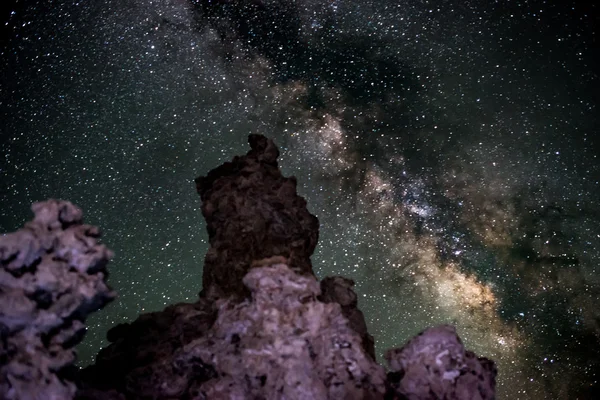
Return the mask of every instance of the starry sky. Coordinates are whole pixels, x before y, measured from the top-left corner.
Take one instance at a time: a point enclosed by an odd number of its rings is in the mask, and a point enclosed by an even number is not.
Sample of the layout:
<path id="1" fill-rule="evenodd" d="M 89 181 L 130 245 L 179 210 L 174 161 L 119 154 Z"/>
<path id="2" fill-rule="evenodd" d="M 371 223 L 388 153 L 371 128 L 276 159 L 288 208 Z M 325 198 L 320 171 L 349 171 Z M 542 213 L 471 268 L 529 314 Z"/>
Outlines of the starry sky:
<path id="1" fill-rule="evenodd" d="M 598 398 L 600 373 L 600 144 L 598 117 L 599 70 L 598 6 L 575 2 L 520 1 L 256 0 L 60 0 L 39 2 L 11 0 L 2 4 L 0 62 L 0 233 L 15 230 L 31 218 L 30 203 L 48 198 L 68 199 L 83 208 L 87 222 L 102 227 L 105 243 L 117 254 L 109 266 L 111 284 L 120 297 L 103 311 L 89 318 L 87 338 L 79 347 L 80 365 L 91 363 L 110 326 L 179 301 L 194 301 L 201 287 L 202 260 L 209 244 L 193 179 L 246 150 L 248 133 L 262 133 L 274 139 L 282 151 L 280 164 L 284 174 L 298 176 L 299 190 L 321 222 L 320 239 L 313 261 L 318 277 L 339 274 L 353 278 L 379 353 L 402 344 L 425 327 L 453 322 L 468 348 L 497 361 L 499 399 L 545 399 Z"/>

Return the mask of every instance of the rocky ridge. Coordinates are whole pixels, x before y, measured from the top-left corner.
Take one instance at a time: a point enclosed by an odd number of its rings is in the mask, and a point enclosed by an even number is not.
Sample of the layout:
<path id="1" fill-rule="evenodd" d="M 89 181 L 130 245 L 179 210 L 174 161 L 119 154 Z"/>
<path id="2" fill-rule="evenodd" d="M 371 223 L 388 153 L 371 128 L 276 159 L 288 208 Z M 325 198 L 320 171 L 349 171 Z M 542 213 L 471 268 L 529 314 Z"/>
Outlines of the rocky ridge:
<path id="1" fill-rule="evenodd" d="M 0 299 L 3 306 L 8 301 L 27 304 L 17 324 L 7 307 L 0 308 L 2 351 L 0 359 L 0 398 L 22 399 L 52 398 L 61 399 L 336 399 L 494 399 L 496 370 L 493 362 L 465 350 L 453 327 L 444 326 L 427 329 L 401 348 L 387 351 L 388 373 L 375 360 L 373 337 L 368 333 L 363 314 L 359 311 L 351 279 L 330 276 L 319 283 L 313 273 L 310 259 L 318 240 L 318 219 L 307 211 L 305 200 L 297 195 L 295 178 L 283 177 L 277 165 L 278 150 L 272 141 L 261 135 L 249 136 L 251 150 L 195 180 L 211 244 L 205 258 L 202 290 L 197 302 L 174 304 L 159 312 L 140 315 L 133 323 L 115 326 L 108 334 L 109 346 L 99 352 L 95 364 L 80 371 L 74 371 L 72 345 L 82 338 L 72 333 L 81 331 L 86 314 L 101 307 L 115 295 L 105 286 L 105 266 L 111 252 L 95 242 L 98 230 L 81 224 L 81 212 L 67 202 L 51 201 L 34 205 L 37 220 L 46 223 L 36 233 L 39 243 L 57 243 L 55 237 L 72 237 L 70 230 L 80 232 L 74 242 L 62 241 L 56 246 L 33 246 L 23 230 L 0 238 Z M 78 275 L 66 289 L 80 302 L 68 312 L 36 300 L 36 274 L 43 272 L 55 280 L 65 271 Z M 38 316 L 58 311 L 59 325 L 67 334 L 56 333 L 49 342 L 38 322 Z M 52 354 L 68 354 L 38 374 L 39 360 L 52 359 Z M 58 301 L 65 289 L 49 285 L 43 297 Z M 45 396 L 51 388 L 36 384 L 48 381 L 65 389 L 53 396 Z M 37 335 L 41 338 L 33 348 L 26 342 Z M 24 353 L 30 362 L 18 362 Z"/>

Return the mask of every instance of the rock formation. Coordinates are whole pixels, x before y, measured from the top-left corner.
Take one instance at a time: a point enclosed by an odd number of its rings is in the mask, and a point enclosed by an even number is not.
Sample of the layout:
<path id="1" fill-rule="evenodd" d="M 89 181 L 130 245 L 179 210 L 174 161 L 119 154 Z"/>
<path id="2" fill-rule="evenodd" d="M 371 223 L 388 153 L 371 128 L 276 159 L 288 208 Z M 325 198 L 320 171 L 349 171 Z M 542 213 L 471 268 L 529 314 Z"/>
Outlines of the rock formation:
<path id="1" fill-rule="evenodd" d="M 282 176 L 277 165 L 278 150 L 271 140 L 259 135 L 250 135 L 251 150 L 244 156 L 237 157 L 196 180 L 209 235 L 210 248 L 205 258 L 203 288 L 197 302 L 175 304 L 160 312 L 144 314 L 130 324 L 120 324 L 108 332 L 109 346 L 99 352 L 95 364 L 76 373 L 60 374 L 61 367 L 72 364 L 71 357 L 58 368 L 47 367 L 45 375 L 35 374 L 36 367 L 26 364 L 20 372 L 30 380 L 15 381 L 11 366 L 16 354 L 25 353 L 27 336 L 11 346 L 21 345 L 8 356 L 10 348 L 4 345 L 1 361 L 0 397 L 20 389 L 18 399 L 44 398 L 46 387 L 35 385 L 48 377 L 66 388 L 56 399 L 74 399 L 73 380 L 79 386 L 75 399 L 338 399 L 490 399 L 494 397 L 495 375 L 494 363 L 465 350 L 452 327 L 444 326 L 427 330 L 400 349 L 389 350 L 386 355 L 391 371 L 387 373 L 375 361 L 373 337 L 369 334 L 350 280 L 342 277 L 328 277 L 319 283 L 313 273 L 310 259 L 318 239 L 318 219 L 308 212 L 305 201 L 296 194 L 296 179 Z M 103 290 L 103 268 L 110 254 L 88 239 L 89 235 L 55 251 L 68 266 L 85 256 L 86 267 L 68 267 L 68 272 L 83 274 L 81 292 L 95 300 L 81 303 L 60 326 L 78 328 L 87 313 L 103 305 L 113 294 Z M 35 260 L 48 254 L 35 256 L 35 248 L 27 238 L 16 236 L 0 247 L 2 258 L 2 295 L 16 303 L 29 299 L 32 304 L 25 311 L 38 315 L 49 301 L 38 301 L 34 284 L 12 284 L 20 280 L 35 281 Z M 82 216 L 62 217 L 59 210 L 49 224 L 67 233 Z M 29 317 L 8 330 L 10 340 L 20 332 L 37 331 L 36 318 Z M 49 342 L 58 343 L 64 354 L 74 335 L 58 334 Z M 2 324 L 12 321 L 10 311 L 2 308 Z M 41 298 L 61 299 L 50 287 Z M 94 293 L 86 285 L 90 277 L 98 277 Z M 84 243 L 96 250 L 82 253 Z M 47 337 L 42 334 L 40 341 L 43 349 Z M 15 267 L 16 260 L 22 263 L 28 267 Z M 49 357 L 55 353 L 47 346 Z"/>
<path id="2" fill-rule="evenodd" d="M 361 336 L 362 342 L 362 346 L 367 353 L 375 360 L 375 353 L 374 340 L 373 336 L 368 333 L 366 324 L 363 313 L 357 308 L 358 302 L 356 294 L 352 289 L 354 282 L 350 279 L 340 276 L 326 277 L 320 283 L 321 294 L 318 299 L 326 303 L 336 303 L 340 305 L 343 314 L 348 320 L 353 329 Z"/>
<path id="3" fill-rule="evenodd" d="M 296 179 L 283 177 L 277 165 L 278 150 L 272 141 L 260 135 L 249 135 L 250 150 L 246 156 L 238 157 L 210 171 L 208 176 L 196 178 L 196 187 L 202 201 L 202 212 L 206 222 L 210 246 L 205 258 L 203 274 L 203 297 L 216 298 L 248 294 L 241 282 L 252 262 L 273 256 L 284 256 L 290 269 L 301 274 L 313 274 L 310 258 L 317 244 L 319 227 L 317 218 L 308 212 L 305 200 L 296 194 Z"/>
<path id="4" fill-rule="evenodd" d="M 82 340 L 85 329 L 83 322 L 88 314 L 101 308 L 116 296 L 106 285 L 106 265 L 112 254 L 104 245 L 98 244 L 99 230 L 95 227 L 82 224 L 82 211 L 69 202 L 52 200 L 33 204 L 34 219 L 18 231 L 0 237 L 0 399 L 71 399 L 75 394 L 77 386 L 61 377 L 74 365 L 75 357 L 74 346 Z"/>
<path id="5" fill-rule="evenodd" d="M 493 362 L 485 358 L 477 358 L 473 352 L 466 351 L 453 326 L 442 325 L 425 330 L 411 340 L 403 348 L 387 350 L 385 357 L 392 371 L 388 376 L 388 383 L 395 393 L 409 400 L 438 399 L 457 400 L 461 399 L 480 400 L 486 400 L 493 399 L 495 395 L 495 382 L 496 370 Z"/>

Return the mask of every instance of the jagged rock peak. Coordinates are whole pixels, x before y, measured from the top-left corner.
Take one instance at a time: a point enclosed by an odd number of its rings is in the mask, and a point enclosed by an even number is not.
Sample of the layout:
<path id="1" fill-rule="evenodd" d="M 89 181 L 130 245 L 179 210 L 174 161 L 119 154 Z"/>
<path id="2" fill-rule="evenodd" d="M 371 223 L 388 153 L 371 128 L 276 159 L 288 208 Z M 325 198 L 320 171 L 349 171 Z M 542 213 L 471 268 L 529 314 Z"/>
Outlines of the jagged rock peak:
<path id="1" fill-rule="evenodd" d="M 305 200 L 296 193 L 296 179 L 283 177 L 277 165 L 278 150 L 273 141 L 261 135 L 249 135 L 251 150 L 244 156 L 238 156 L 209 172 L 207 176 L 196 178 L 197 190 L 202 200 L 202 213 L 206 220 L 210 246 L 204 261 L 202 296 L 215 299 L 230 296 L 245 297 L 249 294 L 242 281 L 253 261 L 273 256 L 284 256 L 290 268 L 299 274 L 313 274 L 310 257 L 314 251 L 318 238 L 318 219 L 307 211 Z"/>
<path id="2" fill-rule="evenodd" d="M 99 229 L 82 223 L 82 211 L 67 201 L 49 200 L 33 204 L 34 219 L 26 223 L 24 228 L 0 237 L 0 329 L 2 336 L 0 343 L 0 398 L 17 400 L 36 399 L 70 399 L 75 393 L 75 385 L 61 378 L 61 374 L 74 366 L 75 356 L 73 346 L 80 342 L 85 332 L 84 321 L 87 315 L 101 308 L 115 297 L 115 293 L 107 286 L 105 267 L 113 253 L 104 246 L 98 243 Z"/>

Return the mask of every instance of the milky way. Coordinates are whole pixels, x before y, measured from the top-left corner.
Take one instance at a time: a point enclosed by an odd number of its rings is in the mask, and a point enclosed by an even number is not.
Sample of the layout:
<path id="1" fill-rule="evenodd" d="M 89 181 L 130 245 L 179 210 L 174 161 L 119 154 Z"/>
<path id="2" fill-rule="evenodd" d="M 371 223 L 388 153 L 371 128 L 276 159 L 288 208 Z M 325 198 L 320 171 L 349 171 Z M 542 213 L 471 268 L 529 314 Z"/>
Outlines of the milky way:
<path id="1" fill-rule="evenodd" d="M 103 228 L 105 243 L 116 252 L 109 280 L 121 297 L 89 321 L 87 337 L 79 349 L 81 364 L 91 363 L 110 326 L 179 301 L 193 301 L 199 293 L 206 236 L 192 179 L 247 149 L 246 135 L 259 132 L 273 138 L 283 151 L 279 162 L 285 174 L 298 176 L 299 190 L 321 222 L 320 241 L 313 259 L 318 276 L 341 274 L 353 278 L 379 352 L 401 344 L 425 327 L 453 322 L 467 347 L 498 362 L 499 399 L 597 398 L 600 366 L 600 274 L 598 270 L 600 238 L 597 93 L 598 15 L 596 7 L 573 4 L 553 6 L 541 1 L 482 2 L 261 0 L 253 1 L 113 0 L 105 2 L 76 1 L 16 3 L 4 12 L 1 69 L 1 205 L 0 232 L 12 231 L 31 217 L 27 209 L 32 202 L 51 197 L 69 199 L 83 208 L 88 222 Z"/>

